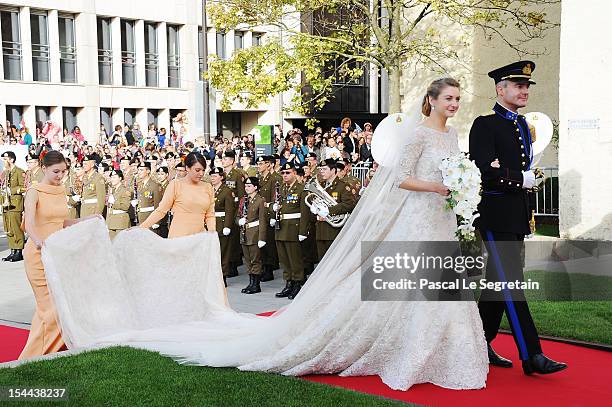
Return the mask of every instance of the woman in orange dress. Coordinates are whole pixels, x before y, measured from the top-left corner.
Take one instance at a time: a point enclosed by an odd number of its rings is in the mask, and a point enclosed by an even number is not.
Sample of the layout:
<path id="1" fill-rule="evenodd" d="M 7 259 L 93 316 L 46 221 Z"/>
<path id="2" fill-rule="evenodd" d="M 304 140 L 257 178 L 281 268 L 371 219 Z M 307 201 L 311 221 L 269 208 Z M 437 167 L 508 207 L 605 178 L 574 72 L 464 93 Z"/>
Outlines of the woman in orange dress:
<path id="1" fill-rule="evenodd" d="M 200 153 L 192 152 L 185 157 L 186 176 L 172 180 L 167 186 L 160 204 L 139 227 L 149 228 L 160 221 L 171 210 L 173 215 L 169 230 L 168 238 L 172 238 L 191 235 L 205 231 L 216 232 L 215 213 L 214 208 L 215 202 L 212 184 L 202 182 L 206 166 L 206 160 Z"/>
<path id="2" fill-rule="evenodd" d="M 64 156 L 57 151 L 51 151 L 43 156 L 42 161 L 43 179 L 27 191 L 25 199 L 25 228 L 29 238 L 24 249 L 25 270 L 35 296 L 36 308 L 27 342 L 19 358 L 21 360 L 59 351 L 65 348 L 60 329 L 57 322 L 55 308 L 51 300 L 41 258 L 41 249 L 47 237 L 58 230 L 76 223 L 85 219 L 68 220 L 68 208 L 63 180 L 68 169 Z"/>

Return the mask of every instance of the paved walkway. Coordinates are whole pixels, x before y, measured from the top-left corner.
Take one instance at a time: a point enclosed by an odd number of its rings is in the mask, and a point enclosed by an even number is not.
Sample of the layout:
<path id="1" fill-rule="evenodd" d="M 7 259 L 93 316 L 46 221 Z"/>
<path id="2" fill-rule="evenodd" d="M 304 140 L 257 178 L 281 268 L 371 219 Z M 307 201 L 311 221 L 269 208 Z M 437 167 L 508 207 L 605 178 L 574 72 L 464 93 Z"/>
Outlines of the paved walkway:
<path id="1" fill-rule="evenodd" d="M 0 262 L 0 325 L 7 325 L 22 328 L 29 328 L 35 307 L 33 294 L 25 273 L 23 262 L 12 263 L 8 262 Z M 239 291 L 248 284 L 248 276 L 243 265 L 239 269 L 240 276 L 228 279 L 228 295 L 231 307 L 240 312 L 259 313 L 276 310 L 289 303 L 289 300 L 276 298 L 274 294 L 284 287 L 281 270 L 275 271 L 275 280 L 261 284 L 262 288 L 262 293 L 250 295 L 243 294 Z M 0 252 L 0 257 L 4 257 L 9 253 L 8 249 Z"/>

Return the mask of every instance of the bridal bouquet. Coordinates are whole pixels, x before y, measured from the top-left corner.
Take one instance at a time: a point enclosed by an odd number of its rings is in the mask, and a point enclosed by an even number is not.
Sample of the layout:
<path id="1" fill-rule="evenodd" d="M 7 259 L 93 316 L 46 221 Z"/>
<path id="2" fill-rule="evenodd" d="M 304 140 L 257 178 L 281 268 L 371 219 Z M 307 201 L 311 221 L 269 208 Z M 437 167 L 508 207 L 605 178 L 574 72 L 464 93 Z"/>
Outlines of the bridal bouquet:
<path id="1" fill-rule="evenodd" d="M 442 173 L 443 179 L 443 183 L 450 191 L 449 197 L 447 198 L 448 208 L 453 210 L 455 214 L 459 217 L 459 222 L 456 234 L 459 240 L 470 241 L 475 239 L 473 223 L 478 216 L 477 207 L 481 199 L 480 193 L 481 183 L 481 174 L 474 162 L 470 160 L 468 154 L 462 152 L 443 160 L 439 167 Z"/>

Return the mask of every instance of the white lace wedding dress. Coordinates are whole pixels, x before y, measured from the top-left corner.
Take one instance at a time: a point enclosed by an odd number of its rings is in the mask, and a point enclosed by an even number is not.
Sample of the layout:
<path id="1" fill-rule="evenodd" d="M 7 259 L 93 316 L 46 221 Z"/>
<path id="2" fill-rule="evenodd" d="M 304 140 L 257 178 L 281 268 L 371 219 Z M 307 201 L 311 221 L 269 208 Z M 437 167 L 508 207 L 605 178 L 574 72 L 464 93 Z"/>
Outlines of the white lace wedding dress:
<path id="1" fill-rule="evenodd" d="M 414 384 L 428 382 L 452 389 L 477 389 L 485 386 L 488 367 L 486 343 L 475 302 L 361 301 L 361 241 L 454 240 L 455 216 L 444 208 L 444 198 L 436 194 L 405 191 L 398 188 L 398 182 L 410 174 L 423 180 L 442 181 L 438 166 L 442 159 L 458 151 L 456 131 L 442 133 L 420 126 L 406 138 L 398 168 L 380 167 L 352 216 L 297 298 L 293 302 L 268 318 L 234 312 L 227 304 L 222 284 L 218 240 L 214 232 L 164 241 L 149 231 L 135 230 L 120 233 L 111 245 L 102 221 L 87 221 L 59 232 L 47 240 L 43 254 L 50 289 L 56 304 L 64 337 L 69 347 L 93 347 L 120 344 L 158 351 L 182 363 L 212 366 L 234 366 L 240 369 L 273 372 L 285 375 L 302 375 L 318 373 L 337 373 L 343 376 L 378 375 L 390 388 L 406 390 Z"/>

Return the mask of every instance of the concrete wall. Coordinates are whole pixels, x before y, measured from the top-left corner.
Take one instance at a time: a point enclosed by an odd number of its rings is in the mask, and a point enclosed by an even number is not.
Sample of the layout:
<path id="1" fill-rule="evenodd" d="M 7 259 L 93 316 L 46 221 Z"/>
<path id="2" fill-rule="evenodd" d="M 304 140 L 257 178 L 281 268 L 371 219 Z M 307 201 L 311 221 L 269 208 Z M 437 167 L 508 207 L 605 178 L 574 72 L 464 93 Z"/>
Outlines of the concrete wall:
<path id="1" fill-rule="evenodd" d="M 612 105 L 607 91 L 612 62 L 612 47 L 606 44 L 605 28 L 610 26 L 609 16 L 612 11 L 612 4 L 606 0 L 590 0 L 588 8 L 580 0 L 564 0 L 562 16 L 560 80 L 560 147 L 559 154 L 560 176 L 560 232 L 562 237 L 612 240 L 612 183 L 609 178 L 612 171 L 612 117 L 610 113 Z"/>

